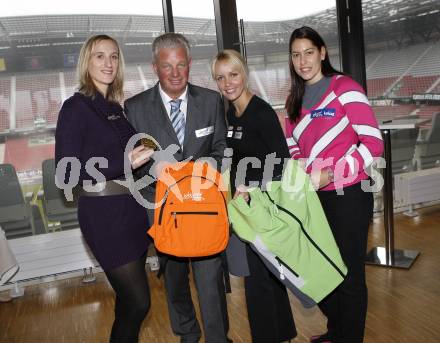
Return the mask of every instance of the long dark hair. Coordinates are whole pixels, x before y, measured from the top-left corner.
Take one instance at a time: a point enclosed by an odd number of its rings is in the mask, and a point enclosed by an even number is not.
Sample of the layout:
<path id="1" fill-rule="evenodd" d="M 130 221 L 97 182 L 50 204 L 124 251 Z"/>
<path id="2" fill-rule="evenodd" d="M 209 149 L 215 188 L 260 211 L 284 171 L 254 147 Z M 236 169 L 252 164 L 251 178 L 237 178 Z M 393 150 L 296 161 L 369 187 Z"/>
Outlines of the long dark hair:
<path id="1" fill-rule="evenodd" d="M 325 57 L 321 64 L 321 71 L 325 77 L 336 75 L 342 73 L 333 68 L 330 62 L 327 48 L 325 43 L 321 36 L 313 29 L 307 26 L 303 26 L 294 30 L 291 35 L 289 42 L 289 66 L 291 78 L 291 85 L 290 92 L 285 105 L 289 119 L 295 121 L 299 118 L 302 105 L 302 101 L 305 89 L 305 82 L 296 72 L 292 61 L 291 54 L 292 43 L 297 39 L 307 39 L 311 41 L 315 47 L 317 47 L 320 52 L 323 46 L 325 49 Z"/>

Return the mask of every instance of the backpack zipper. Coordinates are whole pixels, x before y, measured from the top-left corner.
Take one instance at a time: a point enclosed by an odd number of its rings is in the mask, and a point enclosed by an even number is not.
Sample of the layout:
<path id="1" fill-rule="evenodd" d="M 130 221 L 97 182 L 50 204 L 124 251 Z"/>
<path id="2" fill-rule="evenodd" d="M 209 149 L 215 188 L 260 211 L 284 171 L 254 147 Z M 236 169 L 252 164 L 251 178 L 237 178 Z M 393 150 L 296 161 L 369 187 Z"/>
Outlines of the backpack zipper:
<path id="1" fill-rule="evenodd" d="M 164 200 L 161 206 L 159 214 L 159 225 L 161 225 L 162 221 L 163 214 L 164 208 L 166 204 L 168 196 L 168 190 L 167 190 L 164 196 Z"/>
<path id="2" fill-rule="evenodd" d="M 322 250 L 310 236 L 304 228 L 302 222 L 292 213 L 288 210 L 277 204 L 274 201 L 270 196 L 267 191 L 263 191 L 267 196 L 272 203 L 280 210 L 291 216 L 295 221 L 297 221 L 300 226 L 301 230 L 306 237 L 310 242 L 318 251 L 329 263 L 341 276 L 342 278 L 346 278 L 344 274 L 338 267 Z"/>
<path id="3" fill-rule="evenodd" d="M 174 218 L 175 229 L 176 227 L 177 229 L 177 215 L 218 215 L 218 212 L 216 211 L 203 211 L 205 212 L 197 211 L 173 211 L 175 212 L 171 212 Z"/>
<path id="4" fill-rule="evenodd" d="M 285 279 L 284 270 L 283 272 L 283 267 L 287 269 L 291 272 L 298 278 L 299 278 L 299 274 L 295 272 L 292 268 L 285 263 L 277 256 L 275 256 L 275 258 L 279 264 L 278 269 L 280 273 L 280 279 L 283 280 Z"/>

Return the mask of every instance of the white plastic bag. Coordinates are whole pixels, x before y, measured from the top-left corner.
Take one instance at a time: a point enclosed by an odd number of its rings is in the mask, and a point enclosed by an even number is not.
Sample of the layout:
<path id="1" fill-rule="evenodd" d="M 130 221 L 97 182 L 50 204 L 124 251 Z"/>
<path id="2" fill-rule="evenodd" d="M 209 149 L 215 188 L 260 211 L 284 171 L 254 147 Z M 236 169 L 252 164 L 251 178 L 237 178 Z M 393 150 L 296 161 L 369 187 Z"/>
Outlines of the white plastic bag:
<path id="1" fill-rule="evenodd" d="M 5 284 L 7 282 L 18 272 L 19 266 L 6 238 L 4 231 L 0 227 L 0 286 Z"/>

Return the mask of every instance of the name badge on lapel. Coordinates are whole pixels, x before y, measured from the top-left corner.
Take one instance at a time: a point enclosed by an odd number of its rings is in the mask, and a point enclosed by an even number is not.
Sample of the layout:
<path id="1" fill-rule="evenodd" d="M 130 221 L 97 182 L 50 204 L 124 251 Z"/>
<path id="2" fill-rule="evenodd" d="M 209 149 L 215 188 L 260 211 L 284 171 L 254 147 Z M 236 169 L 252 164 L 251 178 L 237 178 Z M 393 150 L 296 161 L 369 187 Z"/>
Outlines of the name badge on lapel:
<path id="1" fill-rule="evenodd" d="M 211 126 L 204 128 L 196 130 L 195 129 L 195 134 L 197 138 L 203 137 L 213 133 L 214 131 L 214 126 Z"/>
<path id="2" fill-rule="evenodd" d="M 233 126 L 228 126 L 227 137 L 227 138 L 231 138 L 233 136 L 233 132 L 234 128 Z"/>
<path id="3" fill-rule="evenodd" d="M 242 139 L 243 132 L 235 132 L 234 137 L 234 139 Z"/>
<path id="4" fill-rule="evenodd" d="M 324 117 L 333 117 L 335 116 L 336 110 L 333 108 L 326 108 L 322 109 L 316 110 L 311 111 L 311 117 L 312 119 Z"/>
<path id="5" fill-rule="evenodd" d="M 107 115 L 107 119 L 110 120 L 116 120 L 121 118 L 121 116 L 116 114 L 109 114 L 111 115 Z"/>

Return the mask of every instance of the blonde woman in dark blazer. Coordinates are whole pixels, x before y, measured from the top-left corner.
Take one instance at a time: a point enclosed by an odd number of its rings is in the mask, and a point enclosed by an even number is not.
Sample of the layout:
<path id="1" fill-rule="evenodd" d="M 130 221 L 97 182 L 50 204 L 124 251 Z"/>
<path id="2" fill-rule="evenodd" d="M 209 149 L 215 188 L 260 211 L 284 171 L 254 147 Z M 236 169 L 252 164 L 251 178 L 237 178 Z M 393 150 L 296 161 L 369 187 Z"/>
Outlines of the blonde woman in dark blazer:
<path id="1" fill-rule="evenodd" d="M 116 294 L 115 307 L 115 318 L 110 337 L 110 343 L 137 342 L 140 328 L 150 306 L 150 295 L 145 268 L 146 253 L 149 242 L 146 231 L 148 227 L 146 210 L 138 204 L 127 188 L 118 185 L 114 180 L 124 180 L 124 153 L 127 142 L 135 132 L 133 128 L 126 119 L 119 103 L 123 97 L 123 57 L 116 40 L 106 35 L 100 35 L 89 38 L 81 49 L 78 63 L 79 91 L 65 101 L 61 109 L 57 123 L 55 152 L 57 166 L 64 157 L 79 159 L 81 166 L 79 177 L 79 186 L 85 180 L 95 179 L 86 170 L 85 165 L 92 158 L 104 158 L 108 165 L 98 165 L 97 170 L 105 176 L 106 188 L 99 192 L 86 192 L 81 188 L 78 204 L 78 213 L 80 228 L 87 243 L 106 275 Z M 134 149 L 128 156 L 133 160 L 132 167 L 136 168 L 148 160 L 153 151 L 140 146 Z M 66 173 L 57 173 L 58 182 L 62 183 L 71 177 L 70 169 L 66 168 Z"/>

